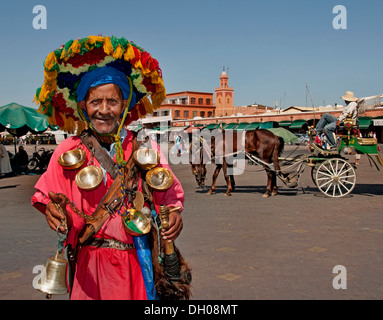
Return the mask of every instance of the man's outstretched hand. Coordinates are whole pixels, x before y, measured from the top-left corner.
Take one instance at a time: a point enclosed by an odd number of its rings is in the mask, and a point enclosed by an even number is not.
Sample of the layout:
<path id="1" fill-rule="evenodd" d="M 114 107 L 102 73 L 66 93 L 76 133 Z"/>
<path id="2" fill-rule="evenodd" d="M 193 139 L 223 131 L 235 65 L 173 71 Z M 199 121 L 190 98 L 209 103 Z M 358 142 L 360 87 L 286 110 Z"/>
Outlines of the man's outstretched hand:
<path id="1" fill-rule="evenodd" d="M 53 192 L 49 192 L 48 195 L 51 200 L 46 206 L 45 214 L 47 222 L 51 229 L 59 231 L 64 234 L 67 230 L 63 224 L 66 219 L 67 228 L 69 229 L 72 225 L 73 222 L 71 214 L 67 212 L 66 207 L 66 200 L 63 195 L 59 195 Z M 60 209 L 61 206 L 61 211 Z"/>

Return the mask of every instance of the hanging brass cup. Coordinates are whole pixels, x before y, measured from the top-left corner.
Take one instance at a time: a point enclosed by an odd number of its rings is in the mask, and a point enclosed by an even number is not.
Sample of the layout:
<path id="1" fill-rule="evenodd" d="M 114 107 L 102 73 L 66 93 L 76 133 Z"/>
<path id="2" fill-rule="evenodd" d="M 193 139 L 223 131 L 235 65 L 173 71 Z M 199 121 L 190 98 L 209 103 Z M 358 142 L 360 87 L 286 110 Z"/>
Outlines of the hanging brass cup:
<path id="1" fill-rule="evenodd" d="M 157 167 L 148 171 L 146 175 L 146 180 L 149 185 L 155 190 L 159 191 L 163 191 L 168 189 L 172 186 L 174 179 L 173 174 L 168 169 L 161 167 Z"/>
<path id="2" fill-rule="evenodd" d="M 140 148 L 133 153 L 133 158 L 136 163 L 143 169 L 145 170 L 149 170 L 157 166 L 160 161 L 160 154 L 156 151 L 152 149 L 146 148 Z"/>
<path id="3" fill-rule="evenodd" d="M 141 236 L 146 234 L 150 231 L 151 227 L 151 222 L 149 218 L 139 211 L 138 211 L 134 209 L 128 209 L 129 213 L 127 217 L 122 219 L 124 228 L 130 235 L 135 236 Z"/>
<path id="4" fill-rule="evenodd" d="M 58 159 L 58 163 L 64 168 L 69 170 L 73 170 L 77 169 L 81 167 L 85 161 L 86 157 L 86 154 L 84 150 L 78 148 L 78 149 L 68 151 L 62 154 Z"/>
<path id="5" fill-rule="evenodd" d="M 90 165 L 82 169 L 76 174 L 75 181 L 78 187 L 84 190 L 85 190 L 89 191 L 94 190 L 100 186 L 103 180 L 103 174 L 102 170 L 98 167 L 94 165 Z"/>

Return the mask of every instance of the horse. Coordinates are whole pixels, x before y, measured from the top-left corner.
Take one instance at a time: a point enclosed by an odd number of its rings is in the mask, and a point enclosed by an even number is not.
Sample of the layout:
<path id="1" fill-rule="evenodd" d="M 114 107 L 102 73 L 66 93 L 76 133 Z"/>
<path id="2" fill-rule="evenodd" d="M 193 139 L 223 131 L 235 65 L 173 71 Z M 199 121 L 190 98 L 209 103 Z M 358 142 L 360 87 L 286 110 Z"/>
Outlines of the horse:
<path id="1" fill-rule="evenodd" d="M 190 159 L 191 169 L 194 176 L 196 180 L 198 186 L 205 189 L 205 181 L 207 172 L 206 165 L 204 162 L 204 159 L 208 159 L 210 152 L 204 148 L 204 142 L 203 138 L 199 134 L 193 135 L 189 132 L 189 141 L 191 141 L 189 151 L 189 155 L 193 158 Z"/>
<path id="2" fill-rule="evenodd" d="M 266 191 L 263 197 L 275 196 L 277 192 L 276 176 L 280 171 L 279 157 L 283 151 L 284 147 L 284 140 L 278 137 L 268 130 L 264 129 L 260 129 L 243 132 L 231 131 L 232 137 L 232 143 L 228 141 L 231 137 L 226 140 L 227 131 L 222 131 L 222 135 L 214 136 L 211 137 L 211 159 L 220 158 L 221 163 L 215 162 L 215 169 L 213 174 L 212 185 L 208 193 L 210 195 L 214 193 L 217 178 L 222 168 L 227 186 L 225 196 L 230 196 L 235 187 L 234 175 L 228 173 L 228 169 L 234 165 L 228 163 L 229 157 L 240 152 L 245 152 L 254 156 L 263 162 L 269 164 L 273 164 L 275 170 L 272 170 L 265 165 L 263 165 L 266 171 L 267 177 L 267 182 Z M 208 151 L 204 140 L 200 138 L 199 158 L 194 158 L 191 164 L 193 173 L 199 186 L 204 186 L 204 182 L 206 177 L 206 163 L 204 160 Z M 244 138 L 244 145 L 237 142 Z M 237 137 L 239 134 L 243 134 L 244 136 Z M 222 154 L 218 153 L 222 150 Z M 229 154 L 226 152 L 232 152 Z"/>

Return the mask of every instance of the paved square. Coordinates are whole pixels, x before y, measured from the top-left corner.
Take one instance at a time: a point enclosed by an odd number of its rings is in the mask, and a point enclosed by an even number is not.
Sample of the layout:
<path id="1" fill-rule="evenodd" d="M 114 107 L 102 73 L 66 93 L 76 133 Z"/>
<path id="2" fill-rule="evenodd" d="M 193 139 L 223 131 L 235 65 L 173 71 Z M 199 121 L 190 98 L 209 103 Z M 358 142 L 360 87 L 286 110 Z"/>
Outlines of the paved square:
<path id="1" fill-rule="evenodd" d="M 171 166 L 185 189 L 184 228 L 176 244 L 190 264 L 193 275 L 192 290 L 194 299 L 250 300 L 281 299 L 383 299 L 383 218 L 382 214 L 383 196 L 383 173 L 370 166 L 367 158 L 362 156 L 361 165 L 357 167 L 357 184 L 351 196 L 338 199 L 323 197 L 311 180 L 310 168 L 306 167 L 298 188 L 288 189 L 278 180 L 279 195 L 266 199 L 262 197 L 265 190 L 266 174 L 255 166 L 247 166 L 244 174 L 236 177 L 236 189 L 229 198 L 225 196 L 225 183 L 222 172 L 218 179 L 216 193 L 211 196 L 206 194 L 207 190 L 198 189 L 188 164 Z M 35 265 L 44 264 L 47 258 L 55 254 L 57 235 L 46 225 L 45 217 L 30 206 L 30 199 L 34 191 L 33 186 L 39 176 L 18 176 L 0 179 L 0 212 L 2 221 L 0 225 L 0 299 L 45 299 L 44 295 L 32 288 L 32 281 L 35 275 L 32 271 Z M 347 290 L 335 290 L 331 284 L 334 278 L 333 267 L 342 264 L 347 270 Z M 208 166 L 207 186 L 211 184 L 212 166 Z M 287 146 L 284 155 L 288 155 L 296 146 Z M 56 296 L 52 299 L 68 299 L 68 296 Z M 296 152 L 305 152 L 302 147 Z"/>

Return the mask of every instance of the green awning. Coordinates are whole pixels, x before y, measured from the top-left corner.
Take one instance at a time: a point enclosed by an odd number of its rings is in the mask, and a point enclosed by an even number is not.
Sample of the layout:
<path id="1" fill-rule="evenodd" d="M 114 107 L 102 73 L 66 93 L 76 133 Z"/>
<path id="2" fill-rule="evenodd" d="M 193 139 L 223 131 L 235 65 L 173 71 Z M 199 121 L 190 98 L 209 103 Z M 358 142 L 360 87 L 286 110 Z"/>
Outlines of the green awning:
<path id="1" fill-rule="evenodd" d="M 306 124 L 306 120 L 297 120 L 293 122 L 289 127 L 291 129 L 298 129 L 302 128 L 303 125 Z"/>
<path id="2" fill-rule="evenodd" d="M 151 132 L 164 132 L 168 130 L 168 127 L 157 127 L 153 128 Z"/>
<path id="3" fill-rule="evenodd" d="M 247 128 L 246 126 L 246 131 L 253 130 L 257 129 L 260 125 L 260 122 L 252 122 Z"/>
<path id="4" fill-rule="evenodd" d="M 208 126 L 203 129 L 205 129 L 212 130 L 218 128 L 220 124 L 209 124 Z"/>
<path id="5" fill-rule="evenodd" d="M 290 144 L 295 143 L 298 139 L 298 137 L 294 134 L 284 128 L 269 128 L 271 129 L 266 129 L 272 132 L 277 136 L 282 138 L 283 139 L 285 143 L 289 143 Z"/>
<path id="6" fill-rule="evenodd" d="M 4 106 L 0 107 L 0 131 L 6 130 L 13 135 L 19 137 L 25 135 L 29 131 L 35 134 L 43 132 L 49 128 L 56 130 L 58 129 L 57 126 L 53 126 L 48 123 L 48 117 L 45 115 L 37 112 L 37 109 L 26 107 L 19 104 L 13 102 Z"/>
<path id="7" fill-rule="evenodd" d="M 288 127 L 293 123 L 290 121 L 281 121 L 280 123 L 279 121 L 279 126 L 282 127 Z"/>
<path id="8" fill-rule="evenodd" d="M 273 122 L 271 121 L 267 122 L 265 122 L 260 124 L 259 129 L 266 129 L 273 128 Z"/>
<path id="9" fill-rule="evenodd" d="M 133 132 L 137 132 L 142 129 L 143 126 L 142 125 L 138 125 L 130 128 L 128 129 Z"/>
<path id="10" fill-rule="evenodd" d="M 235 130 L 244 130 L 251 124 L 244 122 L 240 123 L 239 123 L 237 127 L 235 127 Z"/>
<path id="11" fill-rule="evenodd" d="M 237 123 L 230 123 L 224 126 L 224 130 L 228 130 L 233 129 L 237 126 Z"/>
<path id="12" fill-rule="evenodd" d="M 369 117 L 359 117 L 358 121 L 358 125 L 360 129 L 368 129 L 372 122 L 372 119 Z"/>

